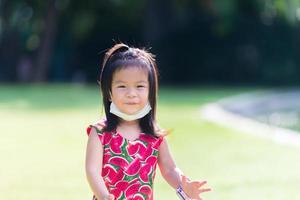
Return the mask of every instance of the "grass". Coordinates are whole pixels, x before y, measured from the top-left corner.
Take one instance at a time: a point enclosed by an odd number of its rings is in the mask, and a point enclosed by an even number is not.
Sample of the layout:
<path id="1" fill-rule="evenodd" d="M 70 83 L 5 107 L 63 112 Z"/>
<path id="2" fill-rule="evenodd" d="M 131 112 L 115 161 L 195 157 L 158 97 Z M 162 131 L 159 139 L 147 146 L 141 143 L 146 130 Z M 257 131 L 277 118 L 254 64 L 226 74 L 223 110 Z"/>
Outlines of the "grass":
<path id="1" fill-rule="evenodd" d="M 61 200 L 70 199 L 74 200 L 91 199 L 91 192 L 85 178 L 84 168 L 85 150 L 87 138 L 85 131 L 86 126 L 101 117 L 103 113 L 101 108 L 98 88 L 89 86 L 68 85 L 8 86 L 0 86 L 0 155 L 1 159 L 0 182 L 1 199 L 12 200 L 18 199 L 29 200 L 37 199 L 52 200 Z M 158 109 L 158 119 L 161 125 L 165 128 L 174 130 L 168 137 L 171 149 L 177 164 L 191 179 L 206 179 L 213 192 L 202 195 L 204 199 L 216 200 L 265 199 L 279 200 L 284 199 L 295 200 L 300 198 L 298 190 L 300 186 L 300 148 L 283 146 L 210 123 L 201 118 L 199 114 L 199 108 L 205 103 L 217 100 L 226 96 L 236 94 L 252 88 L 195 88 L 190 89 L 180 88 L 164 88 L 160 90 Z M 157 200 L 177 199 L 175 193 L 160 176 L 158 169 L 155 184 L 155 196 Z"/>

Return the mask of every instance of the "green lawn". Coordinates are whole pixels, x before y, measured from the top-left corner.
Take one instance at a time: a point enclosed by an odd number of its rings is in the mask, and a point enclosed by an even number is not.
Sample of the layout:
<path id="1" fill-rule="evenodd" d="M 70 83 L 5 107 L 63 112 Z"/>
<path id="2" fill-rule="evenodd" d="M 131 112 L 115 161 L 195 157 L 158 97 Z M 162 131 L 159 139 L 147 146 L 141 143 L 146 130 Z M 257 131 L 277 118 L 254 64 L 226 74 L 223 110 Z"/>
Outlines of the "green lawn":
<path id="1" fill-rule="evenodd" d="M 0 182 L 0 189 L 1 199 L 10 200 L 20 199 L 25 200 L 41 199 L 46 200 L 78 200 L 91 199 L 92 195 L 85 178 L 84 168 L 85 150 L 87 139 L 85 131 L 86 126 L 100 118 L 103 113 L 100 102 L 99 89 L 95 87 L 63 85 L 43 86 L 0 86 L 0 155 L 1 159 Z M 185 88 L 164 88 L 159 91 L 158 120 L 164 128 L 173 130 L 168 139 L 174 156 L 179 167 L 192 179 L 206 179 L 214 192 L 203 195 L 204 199 L 211 200 L 264 200 L 268 199 L 277 200 L 287 199 L 292 200 L 300 199 L 300 148 L 279 145 L 263 139 L 248 135 L 210 123 L 202 119 L 199 113 L 199 108 L 205 103 L 217 100 L 226 96 L 235 94 L 252 89 L 234 88 L 220 88 L 206 87 L 186 90 Z M 155 199 L 160 200 L 177 199 L 175 193 L 160 176 L 158 170 L 155 186 Z"/>

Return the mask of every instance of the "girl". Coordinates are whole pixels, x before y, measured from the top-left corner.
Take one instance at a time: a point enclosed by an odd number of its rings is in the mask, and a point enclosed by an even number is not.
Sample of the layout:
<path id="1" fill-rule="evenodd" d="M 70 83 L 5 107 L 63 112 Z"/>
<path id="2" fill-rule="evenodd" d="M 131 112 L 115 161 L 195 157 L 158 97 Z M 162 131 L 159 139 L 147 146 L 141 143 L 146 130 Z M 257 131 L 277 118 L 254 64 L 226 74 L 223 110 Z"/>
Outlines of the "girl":
<path id="1" fill-rule="evenodd" d="M 106 119 L 89 126 L 87 130 L 88 138 L 86 157 L 86 173 L 89 184 L 94 194 L 93 200 L 118 200 L 125 199 L 140 200 L 144 199 L 149 200 L 153 200 L 153 184 L 156 172 L 156 166 L 159 166 L 161 173 L 164 178 L 177 192 L 181 199 L 201 199 L 200 194 L 204 192 L 210 191 L 210 189 L 202 188 L 206 181 L 191 181 L 178 170 L 169 149 L 167 141 L 164 137 L 165 133 L 158 125 L 156 121 L 156 104 L 158 85 L 156 64 L 153 55 L 143 49 L 133 48 L 121 43 L 114 46 L 105 54 L 100 79 L 100 84 L 102 93 Z"/>

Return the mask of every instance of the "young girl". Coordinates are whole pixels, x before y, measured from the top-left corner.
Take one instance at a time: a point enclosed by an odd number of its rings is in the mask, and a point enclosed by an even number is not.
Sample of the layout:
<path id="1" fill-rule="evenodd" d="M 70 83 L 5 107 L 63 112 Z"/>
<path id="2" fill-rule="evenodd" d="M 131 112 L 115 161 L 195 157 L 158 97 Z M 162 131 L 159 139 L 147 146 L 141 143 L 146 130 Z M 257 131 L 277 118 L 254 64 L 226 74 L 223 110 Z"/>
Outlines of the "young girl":
<path id="1" fill-rule="evenodd" d="M 88 137 L 86 156 L 86 171 L 87 179 L 94 195 L 92 200 L 119 200 L 123 199 L 138 200 L 153 200 L 153 186 L 157 163 L 165 180 L 174 188 L 181 199 L 201 199 L 200 194 L 211 190 L 203 187 L 206 181 L 192 181 L 182 174 L 176 166 L 169 149 L 167 141 L 164 136 L 164 131 L 160 129 L 156 121 L 156 105 L 158 85 L 156 64 L 153 55 L 143 49 L 131 48 L 124 44 L 115 44 L 105 55 L 100 78 L 100 82 L 106 118 L 88 127 L 87 131 Z"/>

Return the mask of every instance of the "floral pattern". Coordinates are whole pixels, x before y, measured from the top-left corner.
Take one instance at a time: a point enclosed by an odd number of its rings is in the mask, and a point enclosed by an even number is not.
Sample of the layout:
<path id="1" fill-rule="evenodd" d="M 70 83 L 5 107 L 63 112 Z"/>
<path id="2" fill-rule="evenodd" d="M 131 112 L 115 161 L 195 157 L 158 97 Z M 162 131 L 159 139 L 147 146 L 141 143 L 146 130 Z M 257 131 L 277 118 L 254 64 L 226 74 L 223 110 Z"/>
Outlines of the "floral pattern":
<path id="1" fill-rule="evenodd" d="M 147 134 L 141 133 L 137 139 L 133 140 L 129 140 L 123 137 L 117 131 L 107 132 L 102 132 L 98 126 L 90 125 L 87 130 L 88 136 L 92 127 L 96 128 L 100 140 L 103 146 L 103 151 L 102 176 L 109 192 L 115 196 L 115 200 L 153 200 L 153 183 L 155 176 L 158 153 L 158 149 L 163 139 L 162 137 L 157 138 Z M 96 200 L 95 195 L 92 200 Z"/>

